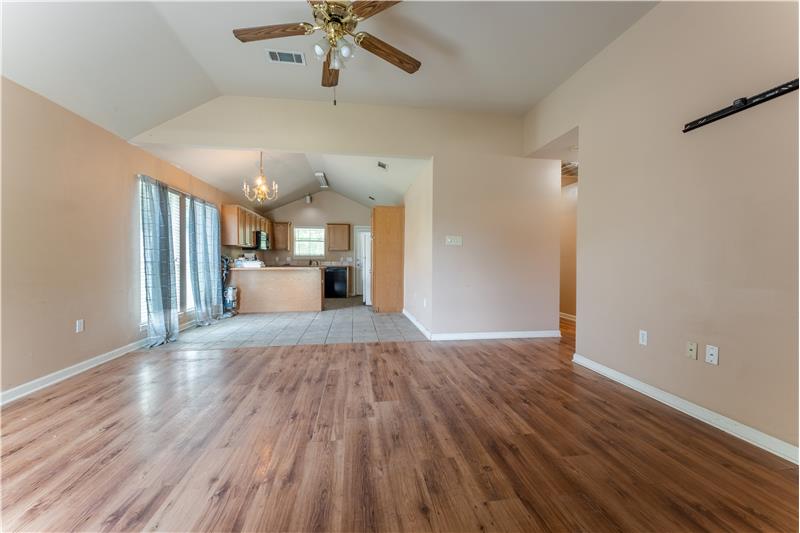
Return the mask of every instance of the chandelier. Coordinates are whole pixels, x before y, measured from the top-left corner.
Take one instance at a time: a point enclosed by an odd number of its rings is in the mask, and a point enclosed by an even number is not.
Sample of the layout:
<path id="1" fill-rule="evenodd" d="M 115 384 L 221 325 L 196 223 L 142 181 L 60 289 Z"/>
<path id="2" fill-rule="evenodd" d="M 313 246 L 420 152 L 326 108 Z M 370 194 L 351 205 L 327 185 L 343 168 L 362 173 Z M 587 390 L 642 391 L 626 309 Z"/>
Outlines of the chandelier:
<path id="1" fill-rule="evenodd" d="M 271 185 L 268 185 L 267 180 L 263 170 L 263 152 L 260 152 L 259 174 L 255 179 L 252 188 L 245 179 L 243 183 L 243 192 L 248 201 L 262 203 L 268 200 L 276 200 L 278 193 L 278 186 L 276 182 L 272 181 Z"/>

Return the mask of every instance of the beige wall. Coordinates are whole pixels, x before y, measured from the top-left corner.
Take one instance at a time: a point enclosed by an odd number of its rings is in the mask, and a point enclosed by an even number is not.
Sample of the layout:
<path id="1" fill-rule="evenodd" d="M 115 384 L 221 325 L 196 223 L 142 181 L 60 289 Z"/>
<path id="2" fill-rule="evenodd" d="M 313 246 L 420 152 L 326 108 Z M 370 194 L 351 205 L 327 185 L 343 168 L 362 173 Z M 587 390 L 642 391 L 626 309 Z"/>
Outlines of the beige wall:
<path id="1" fill-rule="evenodd" d="M 433 222 L 433 161 L 430 160 L 404 196 L 405 213 L 404 258 L 404 309 L 410 313 L 430 332 L 432 328 L 433 289 L 432 284 L 433 257 L 432 259 L 433 244 L 432 240 Z"/>
<path id="2" fill-rule="evenodd" d="M 233 96 L 220 96 L 186 113 L 164 123 L 134 138 L 135 143 L 151 142 L 183 145 L 226 147 L 261 147 L 265 149 L 304 153 L 428 157 L 447 149 L 515 155 L 522 154 L 522 117 L 502 114 L 447 111 L 437 109 L 370 105 L 341 102 L 335 107 L 328 102 Z"/>
<path id="3" fill-rule="evenodd" d="M 312 195 L 312 204 L 306 204 L 304 199 L 295 201 L 265 213 L 267 217 L 274 221 L 285 222 L 290 222 L 295 226 L 324 226 L 328 223 L 351 223 L 351 247 L 354 243 L 353 227 L 357 225 L 364 226 L 370 226 L 371 209 L 330 190 L 318 192 Z M 292 252 L 266 251 L 258 254 L 268 265 L 274 264 L 277 257 L 281 265 L 285 263 L 286 257 L 292 257 Z M 326 256 L 320 260 L 331 261 L 338 261 L 342 258 L 354 258 L 354 248 L 347 252 L 331 252 L 326 250 Z M 300 258 L 294 262 L 306 264 L 309 260 Z"/>
<path id="4" fill-rule="evenodd" d="M 560 312 L 574 316 L 576 312 L 576 236 L 578 184 L 574 183 L 561 188 L 561 216 L 560 230 L 561 234 L 560 263 Z"/>
<path id="5" fill-rule="evenodd" d="M 2 390 L 7 389 L 139 340 L 140 305 L 137 173 L 148 174 L 179 189 L 214 202 L 230 201 L 220 191 L 135 147 L 108 132 L 7 79 L 2 78 L 2 328 Z M 85 319 L 85 332 L 74 334 L 75 319 Z"/>
<path id="6" fill-rule="evenodd" d="M 797 3 L 675 3 L 661 3 L 530 112 L 525 121 L 525 149 L 529 153 L 576 126 L 580 127 L 581 172 L 577 250 L 578 308 L 577 353 L 791 443 L 798 443 L 797 245 L 798 191 L 798 93 L 784 96 L 687 134 L 680 133 L 684 123 L 728 105 L 734 98 L 757 93 L 797 77 Z M 684 357 L 687 340 L 720 346 L 719 367 Z M 649 345 L 644 349 L 636 343 L 639 328 L 649 331 Z"/>
<path id="7" fill-rule="evenodd" d="M 445 154 L 434 159 L 435 178 L 433 182 L 433 299 L 435 303 L 433 325 L 433 333 L 492 332 L 558 330 L 560 163 L 556 161 L 459 152 Z M 445 246 L 446 235 L 463 236 L 463 246 Z"/>

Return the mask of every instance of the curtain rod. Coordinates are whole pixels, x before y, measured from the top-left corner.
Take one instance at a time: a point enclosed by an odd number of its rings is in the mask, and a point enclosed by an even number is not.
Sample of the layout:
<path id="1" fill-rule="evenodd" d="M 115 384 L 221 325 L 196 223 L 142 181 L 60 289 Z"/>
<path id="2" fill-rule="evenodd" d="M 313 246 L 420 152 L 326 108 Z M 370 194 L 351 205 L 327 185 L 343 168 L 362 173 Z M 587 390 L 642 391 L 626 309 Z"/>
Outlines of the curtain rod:
<path id="1" fill-rule="evenodd" d="M 686 133 L 731 115 L 791 92 L 798 90 L 798 78 L 748 98 L 748 97 L 739 98 L 733 101 L 732 105 L 703 117 L 690 122 L 685 125 L 682 131 Z"/>

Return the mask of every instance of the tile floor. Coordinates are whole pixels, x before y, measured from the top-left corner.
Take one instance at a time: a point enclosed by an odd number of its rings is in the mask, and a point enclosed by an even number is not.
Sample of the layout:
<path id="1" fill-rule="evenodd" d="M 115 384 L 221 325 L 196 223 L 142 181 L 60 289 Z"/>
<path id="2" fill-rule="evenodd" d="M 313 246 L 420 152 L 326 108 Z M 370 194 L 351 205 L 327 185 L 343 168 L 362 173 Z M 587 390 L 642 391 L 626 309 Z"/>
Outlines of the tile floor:
<path id="1" fill-rule="evenodd" d="M 166 345 L 161 349 L 205 349 L 313 344 L 328 344 L 403 341 L 427 341 L 424 336 L 403 314 L 374 314 L 370 308 L 362 305 L 314 312 L 247 314 L 223 320 L 212 326 L 195 328 L 182 332 L 177 342 Z"/>

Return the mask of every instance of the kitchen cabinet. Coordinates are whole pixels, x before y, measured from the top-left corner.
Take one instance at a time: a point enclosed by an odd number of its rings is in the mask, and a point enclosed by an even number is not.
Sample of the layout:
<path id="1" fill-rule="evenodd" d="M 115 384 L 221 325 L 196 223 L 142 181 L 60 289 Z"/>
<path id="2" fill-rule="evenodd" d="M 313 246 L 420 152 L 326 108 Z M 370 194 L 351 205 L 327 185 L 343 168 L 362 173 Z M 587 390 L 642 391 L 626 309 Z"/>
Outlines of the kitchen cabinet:
<path id="1" fill-rule="evenodd" d="M 225 246 L 232 246 L 245 248 L 255 246 L 254 231 L 267 231 L 269 234 L 269 220 L 262 216 L 239 205 L 231 204 L 226 204 L 222 206 L 221 220 L 221 244 Z"/>
<path id="2" fill-rule="evenodd" d="M 272 222 L 272 229 L 273 233 L 271 236 L 271 249 L 277 251 L 291 251 L 291 228 L 292 224 L 289 222 Z"/>
<path id="3" fill-rule="evenodd" d="M 327 224 L 327 251 L 349 251 L 351 248 L 351 235 L 350 224 L 329 223 L 331 224 Z"/>
<path id="4" fill-rule="evenodd" d="M 377 312 L 400 312 L 403 308 L 404 228 L 404 207 L 379 206 L 372 209 L 372 297 L 373 309 Z"/>
<path id="5" fill-rule="evenodd" d="M 248 246 L 254 246 L 254 232 L 256 229 L 256 217 L 258 216 L 250 212 L 246 212 L 246 218 L 247 232 L 246 234 L 247 238 Z"/>

